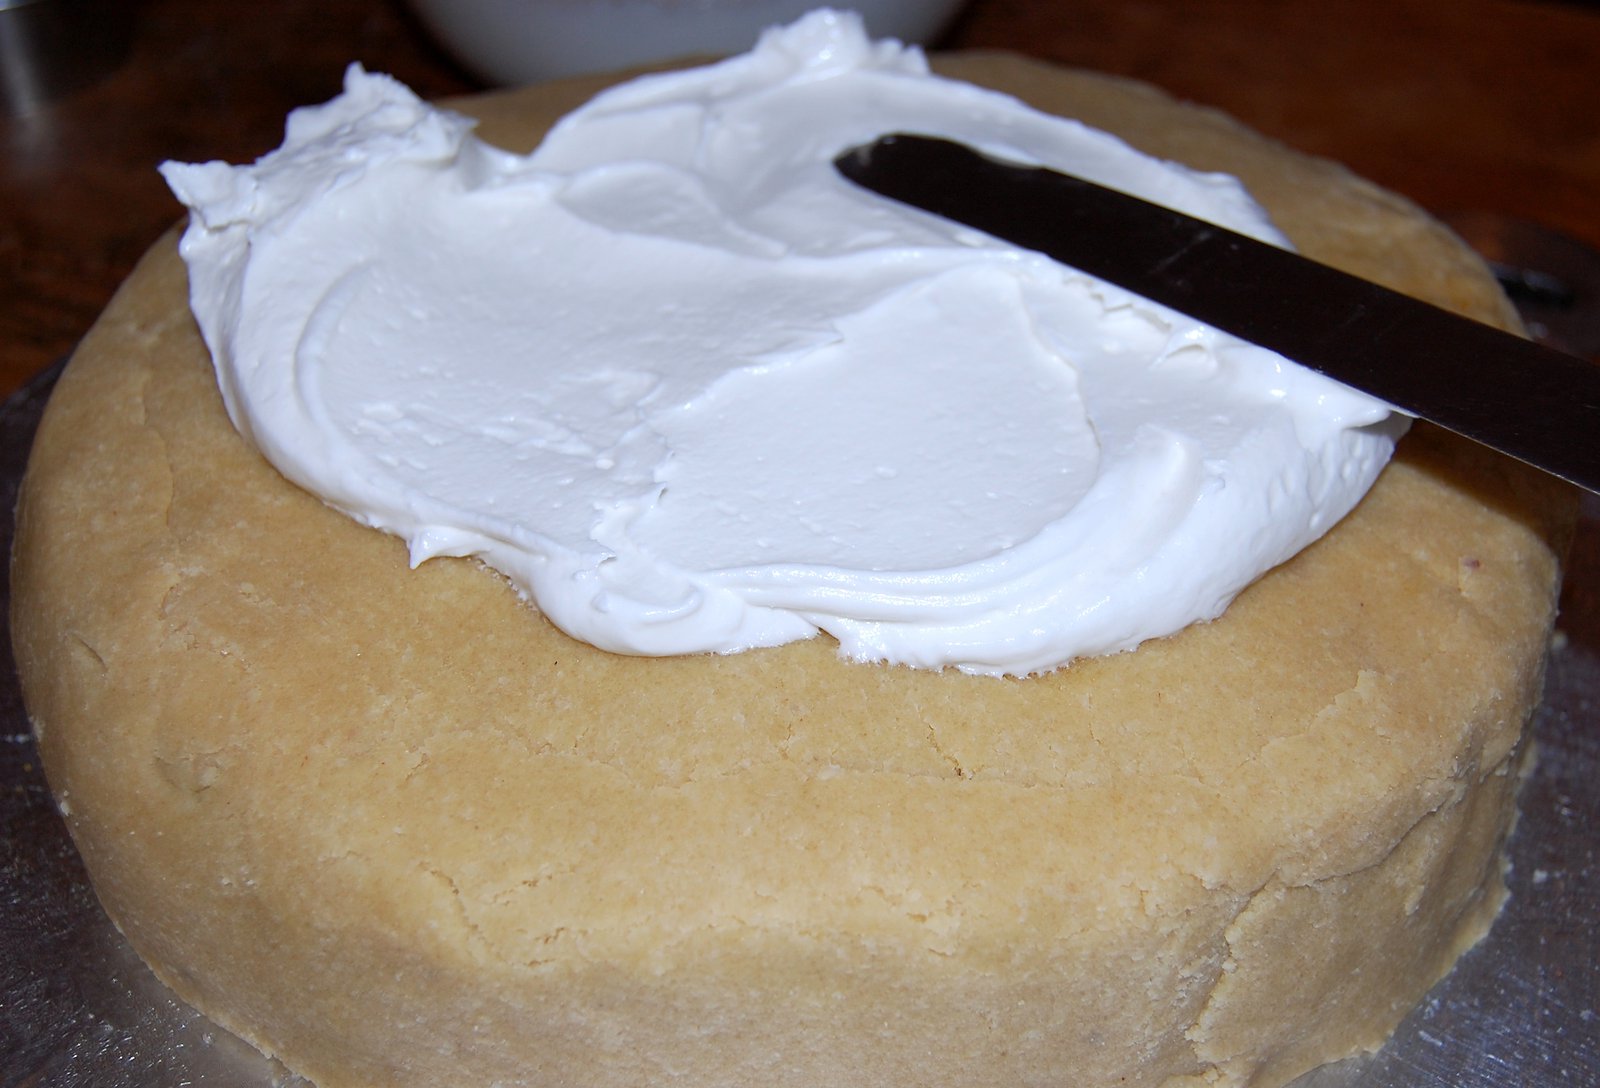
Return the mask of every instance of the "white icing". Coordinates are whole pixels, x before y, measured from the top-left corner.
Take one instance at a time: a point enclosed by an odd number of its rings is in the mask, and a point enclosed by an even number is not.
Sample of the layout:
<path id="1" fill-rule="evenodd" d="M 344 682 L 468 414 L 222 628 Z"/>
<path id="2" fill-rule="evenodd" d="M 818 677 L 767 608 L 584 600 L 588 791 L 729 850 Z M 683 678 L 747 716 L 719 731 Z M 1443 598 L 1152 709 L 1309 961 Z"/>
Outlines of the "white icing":
<path id="1" fill-rule="evenodd" d="M 1250 346 L 1058 265 L 860 191 L 834 173 L 833 156 L 889 130 L 947 134 L 1009 159 L 1054 165 L 1282 243 L 1236 181 L 1149 159 L 1109 136 L 982 89 L 930 76 L 920 51 L 867 39 L 855 17 L 823 11 L 763 36 L 753 52 L 703 69 L 641 78 L 606 92 L 562 121 L 531 156 L 515 156 L 477 141 L 464 118 L 426 106 L 396 82 L 352 67 L 340 98 L 291 114 L 283 147 L 251 166 L 165 164 L 162 172 L 193 214 L 183 242 L 194 308 L 233 421 L 287 477 L 363 522 L 405 537 L 416 564 L 436 555 L 476 555 L 505 573 L 564 631 L 608 650 L 646 654 L 737 651 L 830 632 L 850 658 L 1021 675 L 1132 646 L 1218 614 L 1242 587 L 1316 538 L 1355 505 L 1385 462 L 1404 423 L 1381 404 Z"/>

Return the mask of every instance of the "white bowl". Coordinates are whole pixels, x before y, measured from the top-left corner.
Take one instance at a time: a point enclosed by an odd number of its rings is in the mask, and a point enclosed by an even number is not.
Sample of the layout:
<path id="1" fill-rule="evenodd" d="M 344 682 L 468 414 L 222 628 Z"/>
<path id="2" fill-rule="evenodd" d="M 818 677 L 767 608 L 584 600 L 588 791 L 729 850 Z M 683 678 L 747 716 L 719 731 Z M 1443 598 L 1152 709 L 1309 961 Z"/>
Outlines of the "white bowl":
<path id="1" fill-rule="evenodd" d="M 725 55 L 748 50 L 764 28 L 792 21 L 818 5 L 818 0 L 409 0 L 422 21 L 458 61 L 492 84 L 512 85 L 591 72 L 621 69 L 687 57 Z M 850 6 L 861 14 L 871 36 L 921 44 L 932 41 L 948 24 L 964 0 L 857 0 Z"/>

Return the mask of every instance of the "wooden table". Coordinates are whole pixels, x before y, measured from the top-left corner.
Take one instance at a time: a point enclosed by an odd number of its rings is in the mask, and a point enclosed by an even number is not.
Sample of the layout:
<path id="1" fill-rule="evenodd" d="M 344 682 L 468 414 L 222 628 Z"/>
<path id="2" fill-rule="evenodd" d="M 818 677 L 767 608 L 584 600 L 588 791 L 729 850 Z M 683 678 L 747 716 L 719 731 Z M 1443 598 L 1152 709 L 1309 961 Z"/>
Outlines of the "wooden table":
<path id="1" fill-rule="evenodd" d="M 1498 0 L 975 0 L 944 43 L 951 47 L 1003 48 L 1149 80 L 1182 97 L 1212 104 L 1299 148 L 1339 159 L 1379 182 L 1439 211 L 1477 209 L 1534 219 L 1600 247 L 1600 9 L 1585 5 Z M 180 214 L 154 169 L 162 158 L 249 160 L 276 145 L 287 109 L 329 98 L 351 59 L 395 75 L 429 98 L 473 90 L 477 85 L 440 53 L 394 0 L 275 0 L 269 10 L 212 0 L 143 0 L 135 9 L 125 60 L 100 81 L 21 116 L 0 117 L 0 396 L 71 350 L 143 250 Z"/>

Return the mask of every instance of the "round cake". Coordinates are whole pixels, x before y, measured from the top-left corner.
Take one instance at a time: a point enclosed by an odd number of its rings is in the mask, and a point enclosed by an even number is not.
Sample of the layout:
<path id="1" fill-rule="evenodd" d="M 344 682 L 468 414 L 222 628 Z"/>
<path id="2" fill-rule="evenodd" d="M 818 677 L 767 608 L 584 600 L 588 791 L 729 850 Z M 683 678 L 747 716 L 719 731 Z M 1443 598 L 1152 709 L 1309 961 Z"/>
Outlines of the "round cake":
<path id="1" fill-rule="evenodd" d="M 140 954 L 182 998 L 324 1088 L 502 1085 L 1281 1085 L 1314 1066 L 1374 1047 L 1491 923 L 1502 899 L 1501 861 L 1553 616 L 1566 492 L 1535 472 L 1419 424 L 1359 507 L 1325 537 L 1248 588 L 1217 621 L 1026 680 L 843 662 L 827 638 L 737 654 L 644 658 L 609 654 L 560 634 L 499 576 L 471 559 L 436 559 L 409 570 L 405 544 L 351 521 L 282 479 L 232 428 L 190 311 L 174 234 L 149 253 L 64 372 L 38 436 L 19 509 L 12 620 L 21 679 L 51 783 L 105 908 Z M 1302 252 L 1486 321 L 1514 321 L 1489 274 L 1451 235 L 1400 199 L 1149 88 L 1001 55 L 938 57 L 935 68 L 1118 134 L 1143 151 L 1239 176 Z M 580 80 L 462 101 L 490 142 L 521 150 L 602 84 Z"/>

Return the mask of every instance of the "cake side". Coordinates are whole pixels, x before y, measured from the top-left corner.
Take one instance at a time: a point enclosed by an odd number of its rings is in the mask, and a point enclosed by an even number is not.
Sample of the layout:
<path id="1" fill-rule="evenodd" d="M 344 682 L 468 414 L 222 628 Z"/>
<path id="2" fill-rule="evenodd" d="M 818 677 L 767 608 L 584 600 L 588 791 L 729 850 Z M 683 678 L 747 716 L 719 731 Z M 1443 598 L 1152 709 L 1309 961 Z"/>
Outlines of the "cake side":
<path id="1" fill-rule="evenodd" d="M 1082 1083 L 1174 1083 L 1187 1076 L 1277 1084 L 1318 1062 L 1375 1044 L 1489 920 L 1500 895 L 1498 860 L 1553 609 L 1563 492 L 1535 474 L 1419 426 L 1356 515 L 1245 593 L 1222 619 L 1129 653 L 1018 682 L 841 664 L 824 641 L 728 657 L 645 660 L 607 655 L 559 636 L 492 574 L 461 560 L 406 570 L 402 545 L 352 524 L 279 479 L 230 429 L 185 306 L 183 272 L 168 239 L 148 258 L 72 362 L 41 430 L 19 517 L 13 620 L 25 690 L 50 776 L 108 912 L 181 995 L 324 1085 L 539 1082 L 636 1083 L 680 1073 L 702 1084 L 1038 1082 L 1072 1069 Z M 1241 174 L 1304 251 L 1492 321 L 1508 313 L 1491 280 L 1459 245 L 1399 200 L 1146 89 L 1004 57 L 941 60 L 951 71 L 1123 133 L 1145 149 Z M 583 82 L 474 100 L 489 140 L 520 148 L 593 86 Z"/>

